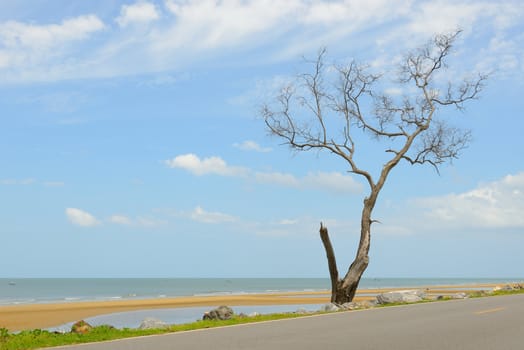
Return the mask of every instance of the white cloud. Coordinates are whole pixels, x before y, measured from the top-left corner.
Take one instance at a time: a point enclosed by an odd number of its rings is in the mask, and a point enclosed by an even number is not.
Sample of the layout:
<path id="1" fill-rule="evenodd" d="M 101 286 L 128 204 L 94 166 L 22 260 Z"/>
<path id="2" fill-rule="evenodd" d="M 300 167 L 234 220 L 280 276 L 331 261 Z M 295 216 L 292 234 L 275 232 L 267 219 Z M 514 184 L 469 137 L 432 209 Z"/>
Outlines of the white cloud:
<path id="1" fill-rule="evenodd" d="M 129 217 L 122 215 L 112 215 L 109 219 L 110 222 L 115 224 L 124 225 L 132 225 L 133 222 L 132 221 Z"/>
<path id="2" fill-rule="evenodd" d="M 170 72 L 219 58 L 234 63 L 236 58 L 249 56 L 249 60 L 269 61 L 295 59 L 303 55 L 310 55 L 322 46 L 331 47 L 343 56 L 347 56 L 349 50 L 356 52 L 371 52 L 375 58 L 377 49 L 401 49 L 436 32 L 462 26 L 471 37 L 487 29 L 490 37 L 513 32 L 524 16 L 524 5 L 517 0 L 486 1 L 450 0 L 425 1 L 405 0 L 336 0 L 330 1 L 290 0 L 286 1 L 274 0 L 197 0 L 193 1 L 165 0 L 163 6 L 142 0 L 121 6 L 120 13 L 115 19 L 118 26 L 105 26 L 98 16 L 89 14 L 47 24 L 24 23 L 15 21 L 0 23 L 0 74 L 3 82 L 42 81 L 78 78 L 110 77 L 134 74 Z M 514 66 L 513 57 L 507 57 L 503 66 L 510 70 Z M 98 40 L 87 41 L 94 33 L 105 30 Z M 352 42 L 349 46 L 337 45 L 341 42 Z M 79 45 L 76 50 L 71 49 L 73 42 Z M 131 27 L 135 30 L 121 30 Z"/>
<path id="3" fill-rule="evenodd" d="M 393 96 L 401 96 L 403 93 L 404 95 L 404 90 L 402 88 L 396 87 L 389 87 L 391 88 L 386 88 L 384 91 L 385 94 Z"/>
<path id="4" fill-rule="evenodd" d="M 131 218 L 125 215 L 116 214 L 111 216 L 108 220 L 111 223 L 119 225 L 137 227 L 156 227 L 165 225 L 168 222 L 164 220 L 160 220 L 153 218 L 149 217 L 139 216 L 135 218 Z"/>
<path id="5" fill-rule="evenodd" d="M 226 214 L 218 212 L 209 212 L 205 210 L 199 206 L 198 206 L 191 212 L 190 217 L 192 220 L 204 223 L 208 223 L 212 224 L 234 222 L 238 220 L 236 217 Z"/>
<path id="6" fill-rule="evenodd" d="M 19 186 L 23 186 L 36 184 L 45 186 L 46 187 L 60 187 L 65 185 L 65 183 L 61 181 L 38 181 L 32 178 L 28 178 L 24 179 L 0 179 L 0 185 L 11 186 L 17 185 Z"/>
<path id="7" fill-rule="evenodd" d="M 427 218 L 441 227 L 470 228 L 524 228 L 524 188 L 524 172 L 514 175 L 509 175 L 500 180 L 482 185 L 473 190 L 458 194 L 451 194 L 444 196 L 420 199 L 416 200 L 415 204 L 425 208 Z"/>
<path id="8" fill-rule="evenodd" d="M 296 0 L 280 1 L 271 0 L 241 1 L 232 0 L 228 1 L 211 1 L 207 0 L 176 2 L 172 0 L 166 0 L 166 7 L 175 18 L 175 25 L 168 31 L 162 34 L 163 39 L 156 42 L 157 48 L 167 49 L 187 46 L 199 49 L 208 49 L 241 45 L 253 45 L 255 36 L 264 41 L 272 36 L 270 32 L 278 32 L 287 27 L 292 15 L 300 8 L 301 2 Z"/>
<path id="9" fill-rule="evenodd" d="M 478 60 L 475 69 L 479 71 L 495 71 L 496 73 L 506 77 L 515 76 L 518 71 L 521 77 L 524 72 L 524 34 L 507 37 L 502 34 L 500 34 L 491 39 L 488 46 L 486 47 L 478 53 Z"/>
<path id="10" fill-rule="evenodd" d="M 67 78 L 80 72 L 84 63 L 79 62 L 85 60 L 85 53 L 81 52 L 78 57 L 73 54 L 73 46 L 84 42 L 91 37 L 94 33 L 102 31 L 105 27 L 104 23 L 95 15 L 86 15 L 67 19 L 58 24 L 48 24 L 42 25 L 12 21 L 0 23 L 0 73 L 5 81 L 11 81 L 15 82 L 40 80 L 59 79 Z"/>
<path id="11" fill-rule="evenodd" d="M 225 161 L 219 157 L 210 157 L 201 159 L 197 156 L 193 154 L 184 154 L 186 155 L 181 155 L 169 160 L 165 160 L 165 164 L 171 168 L 180 168 L 188 171 L 196 175 L 213 174 L 225 176 L 242 176 L 246 175 L 247 169 L 240 167 L 230 167 Z"/>
<path id="12" fill-rule="evenodd" d="M 139 23 L 146 23 L 154 21 L 159 19 L 160 15 L 156 8 L 156 6 L 152 3 L 142 1 L 136 3 L 132 5 L 123 5 L 119 16 L 115 20 L 121 27 L 125 27 L 132 24 Z"/>
<path id="13" fill-rule="evenodd" d="M 80 209 L 74 208 L 66 208 L 65 212 L 67 217 L 71 223 L 81 226 L 86 227 L 90 227 L 98 225 L 100 222 L 91 214 L 87 212 Z"/>
<path id="14" fill-rule="evenodd" d="M 193 154 L 181 155 L 169 160 L 163 161 L 169 168 L 180 168 L 199 176 L 207 174 L 212 174 L 224 176 L 239 177 L 251 179 L 259 183 L 273 184 L 281 186 L 302 189 L 309 189 L 324 190 L 336 193 L 357 193 L 362 191 L 362 185 L 352 177 L 336 172 L 312 172 L 301 178 L 288 173 L 274 172 L 257 172 L 245 167 L 235 166 L 229 166 L 221 157 L 210 157 L 201 159 L 197 156 Z"/>
<path id="15" fill-rule="evenodd" d="M 448 0 L 442 0 L 438 1 L 434 1 L 421 3 L 420 6 L 416 6 L 413 12 L 414 15 L 406 28 L 413 33 L 422 34 L 425 36 L 429 36 L 439 32 L 452 30 L 459 27 L 469 31 L 474 23 L 488 8 L 485 3 L 463 3 L 451 2 Z"/>
<path id="16" fill-rule="evenodd" d="M 294 219 L 281 219 L 283 220 L 279 220 L 278 223 L 280 225 L 294 225 L 298 223 L 298 220 Z"/>
<path id="17" fill-rule="evenodd" d="M 36 182 L 35 181 L 35 180 L 31 178 L 26 178 L 28 179 L 1 179 L 0 182 L 1 185 L 30 185 Z"/>
<path id="18" fill-rule="evenodd" d="M 345 0 L 341 1 L 315 1 L 308 5 L 304 4 L 305 8 L 304 14 L 300 20 L 308 24 L 321 24 L 333 26 L 338 25 L 343 21 L 348 27 L 361 26 L 369 26 L 373 23 L 384 20 L 386 18 L 392 19 L 401 14 L 405 14 L 411 6 L 412 1 L 370 0 L 366 1 L 354 0 Z"/>
<path id="19" fill-rule="evenodd" d="M 0 24 L 0 40 L 4 47 L 11 49 L 25 48 L 30 49 L 51 49 L 56 47 L 60 47 L 65 43 L 86 39 L 93 33 L 101 30 L 105 27 L 102 21 L 96 15 L 86 15 L 79 17 L 63 20 L 61 24 L 38 25 L 25 23 L 14 21 L 10 21 Z"/>
<path id="20" fill-rule="evenodd" d="M 233 144 L 233 146 L 239 149 L 246 151 L 254 151 L 264 153 L 271 152 L 272 148 L 259 146 L 259 144 L 255 142 L 250 140 L 247 140 L 241 143 L 237 143 Z"/>

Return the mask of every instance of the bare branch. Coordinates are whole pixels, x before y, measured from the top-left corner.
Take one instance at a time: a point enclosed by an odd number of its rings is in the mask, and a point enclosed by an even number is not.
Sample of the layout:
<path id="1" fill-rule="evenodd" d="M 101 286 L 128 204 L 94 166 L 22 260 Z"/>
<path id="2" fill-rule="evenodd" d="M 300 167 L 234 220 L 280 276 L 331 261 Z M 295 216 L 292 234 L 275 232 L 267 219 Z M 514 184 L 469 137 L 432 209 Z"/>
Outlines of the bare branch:
<path id="1" fill-rule="evenodd" d="M 432 102 L 445 106 L 448 105 L 453 105 L 457 108 L 462 110 L 464 108 L 463 106 L 466 101 L 478 98 L 479 93 L 483 90 L 486 81 L 489 75 L 485 74 L 479 74 L 476 79 L 465 79 L 454 91 L 452 84 L 448 84 L 448 87 L 446 95 L 443 99 L 436 97 L 432 98 Z"/>
<path id="2" fill-rule="evenodd" d="M 278 136 L 294 149 L 300 151 L 315 149 L 328 151 L 344 159 L 348 164 L 350 172 L 365 177 L 372 191 L 379 192 L 391 171 L 402 159 L 412 164 L 430 164 L 436 168 L 447 161 L 455 159 L 470 140 L 469 134 L 450 127 L 443 121 L 434 121 L 436 109 L 451 106 L 462 109 L 467 101 L 478 98 L 488 76 L 480 74 L 475 79 L 464 79 L 457 84 L 451 82 L 443 88 L 435 83 L 434 74 L 446 68 L 446 61 L 453 45 L 461 30 L 448 34 L 437 35 L 424 46 L 407 54 L 400 68 L 400 84 L 409 84 L 419 92 L 400 98 L 377 92 L 377 84 L 383 75 L 371 72 L 368 66 L 351 61 L 346 65 L 329 65 L 325 63 L 326 49 L 320 49 L 316 60 L 307 62 L 312 65 L 312 70 L 298 76 L 294 83 L 284 87 L 272 105 L 265 105 L 261 113 L 271 134 Z M 370 173 L 360 168 L 355 159 L 358 150 L 355 141 L 355 131 L 359 129 L 379 140 L 386 139 L 394 146 L 385 150 L 393 156 L 384 166 L 375 183 Z"/>

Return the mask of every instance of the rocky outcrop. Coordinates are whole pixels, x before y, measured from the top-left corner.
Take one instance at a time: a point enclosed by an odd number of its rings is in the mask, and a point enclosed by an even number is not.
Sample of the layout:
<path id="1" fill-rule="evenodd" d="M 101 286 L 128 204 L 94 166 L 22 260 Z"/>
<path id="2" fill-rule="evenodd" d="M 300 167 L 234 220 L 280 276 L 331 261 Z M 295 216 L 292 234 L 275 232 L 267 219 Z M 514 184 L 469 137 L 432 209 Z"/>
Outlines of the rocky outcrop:
<path id="1" fill-rule="evenodd" d="M 304 308 L 300 308 L 296 310 L 295 313 L 298 314 L 307 314 L 311 313 L 311 312 Z"/>
<path id="2" fill-rule="evenodd" d="M 363 300 L 365 301 L 353 302 L 348 302 L 341 305 L 336 305 L 338 306 L 340 311 L 349 311 L 362 309 L 366 309 L 376 305 L 377 304 L 368 300 Z"/>
<path id="3" fill-rule="evenodd" d="M 226 320 L 231 319 L 234 314 L 234 312 L 231 307 L 225 306 L 220 306 L 220 307 L 204 313 L 203 318 L 203 320 Z"/>
<path id="4" fill-rule="evenodd" d="M 497 286 L 493 288 L 493 290 L 494 292 L 499 291 L 511 291 L 513 290 L 512 286 L 508 285 L 504 285 L 506 286 Z"/>
<path id="5" fill-rule="evenodd" d="M 375 300 L 364 300 L 357 302 L 348 302 L 340 305 L 335 303 L 331 303 L 323 305 L 320 310 L 322 312 L 330 312 L 345 311 L 349 311 L 369 308 L 374 307 L 378 304 Z"/>
<path id="6" fill-rule="evenodd" d="M 169 327 L 169 325 L 161 320 L 154 318 L 146 317 L 141 323 L 139 327 L 139 329 L 143 330 L 150 329 L 160 329 Z"/>
<path id="7" fill-rule="evenodd" d="M 464 292 L 459 292 L 461 293 L 456 293 L 451 295 L 450 297 L 453 299 L 465 299 L 469 297 L 468 294 Z"/>
<path id="8" fill-rule="evenodd" d="M 72 325 L 71 330 L 72 333 L 81 334 L 85 334 L 89 332 L 93 327 L 88 323 L 83 320 L 77 322 Z"/>
<path id="9" fill-rule="evenodd" d="M 514 285 L 507 284 L 503 286 L 497 286 L 493 288 L 493 292 L 502 291 L 515 291 L 524 289 L 524 285 L 519 283 L 512 284 Z"/>
<path id="10" fill-rule="evenodd" d="M 328 303 L 330 304 L 326 304 L 321 307 L 320 311 L 325 312 L 335 312 L 340 310 L 341 309 L 340 306 L 334 303 Z"/>
<path id="11" fill-rule="evenodd" d="M 421 290 L 402 290 L 400 291 L 395 291 L 383 293 L 376 296 L 377 304 L 403 303 L 410 303 L 419 302 L 423 300 L 426 296 L 425 292 Z"/>

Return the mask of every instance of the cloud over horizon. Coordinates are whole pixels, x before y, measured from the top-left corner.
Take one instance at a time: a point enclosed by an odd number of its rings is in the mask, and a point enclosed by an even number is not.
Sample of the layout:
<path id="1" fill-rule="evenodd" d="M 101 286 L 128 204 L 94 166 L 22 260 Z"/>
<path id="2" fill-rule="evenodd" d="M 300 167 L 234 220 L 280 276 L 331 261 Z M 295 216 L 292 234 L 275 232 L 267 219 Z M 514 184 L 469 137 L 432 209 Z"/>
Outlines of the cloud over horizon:
<path id="1" fill-rule="evenodd" d="M 259 144 L 255 142 L 250 140 L 247 140 L 240 143 L 234 143 L 233 145 L 234 147 L 244 151 L 253 151 L 263 153 L 267 153 L 272 151 L 272 148 L 268 147 L 263 147 L 259 145 Z"/>
<path id="2" fill-rule="evenodd" d="M 101 223 L 94 216 L 86 211 L 76 208 L 66 208 L 65 213 L 70 222 L 76 225 L 84 227 L 91 227 L 99 225 Z"/>
<path id="3" fill-rule="evenodd" d="M 463 193 L 417 199 L 413 202 L 425 209 L 426 216 L 430 219 L 438 221 L 440 225 L 450 226 L 458 228 L 524 228 L 524 188 L 524 172 L 513 175 L 508 175 L 501 179 L 480 185 L 474 189 Z"/>
<path id="4" fill-rule="evenodd" d="M 184 154 L 165 161 L 166 165 L 171 168 L 180 168 L 188 171 L 198 176 L 208 174 L 212 174 L 224 176 L 237 176 L 241 177 L 247 175 L 247 169 L 240 167 L 233 167 L 228 165 L 222 158 L 214 156 L 201 159 L 196 154 Z"/>
<path id="5" fill-rule="evenodd" d="M 288 173 L 272 172 L 259 172 L 245 167 L 228 165 L 222 158 L 215 156 L 202 159 L 194 154 L 183 154 L 163 162 L 170 168 L 177 168 L 185 170 L 195 175 L 200 176 L 209 174 L 232 177 L 242 178 L 264 184 L 269 184 L 298 189 L 311 189 L 324 191 L 328 191 L 334 193 L 357 193 L 361 192 L 363 188 L 361 184 L 352 177 L 338 172 L 310 172 L 302 178 Z"/>
<path id="6" fill-rule="evenodd" d="M 190 213 L 190 218 L 194 221 L 210 224 L 225 223 L 235 222 L 239 220 L 237 217 L 227 214 L 219 212 L 211 212 L 204 210 L 202 207 L 198 206 Z"/>
<path id="7" fill-rule="evenodd" d="M 156 7 L 153 3 L 141 1 L 131 5 L 124 4 L 121 8 L 120 14 L 115 20 L 119 25 L 121 27 L 126 27 L 133 24 L 143 24 L 157 20 L 161 17 Z"/>

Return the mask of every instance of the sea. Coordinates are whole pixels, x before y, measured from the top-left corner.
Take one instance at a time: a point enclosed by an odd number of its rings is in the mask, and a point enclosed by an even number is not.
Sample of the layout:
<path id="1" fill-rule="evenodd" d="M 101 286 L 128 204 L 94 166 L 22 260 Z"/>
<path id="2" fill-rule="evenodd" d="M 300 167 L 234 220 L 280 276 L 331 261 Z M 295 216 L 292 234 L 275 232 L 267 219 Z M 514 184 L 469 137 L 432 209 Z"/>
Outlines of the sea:
<path id="1" fill-rule="evenodd" d="M 69 302 L 166 298 L 186 296 L 243 295 L 241 294 L 317 291 L 326 291 L 330 289 L 330 282 L 328 278 L 9 278 L 0 278 L 0 305 L 36 304 L 43 303 L 65 303 Z M 440 285 L 461 285 L 483 283 L 504 283 L 522 281 L 524 278 L 363 278 L 360 283 L 359 288 L 363 289 L 409 287 Z"/>
<path id="2" fill-rule="evenodd" d="M 329 295 L 330 281 L 326 278 L 77 278 L 0 278 L 0 306 L 13 305 L 91 301 L 127 300 L 138 299 L 165 298 L 188 296 L 207 296 L 291 292 L 305 292 L 326 291 L 326 296 Z M 214 307 L 188 307 L 186 308 L 172 308 L 123 312 L 87 318 L 87 322 L 94 326 L 108 324 L 118 328 L 138 328 L 145 318 L 155 318 L 170 324 L 192 322 L 201 318 L 204 313 Z M 524 278 L 363 278 L 358 286 L 362 289 L 389 288 L 445 285 L 492 284 L 501 284 L 524 281 Z M 291 305 L 268 305 L 234 306 L 235 313 L 251 314 L 256 313 L 262 314 L 279 312 L 310 311 L 319 310 L 322 305 L 309 304 Z M 47 329 L 51 331 L 66 332 L 71 329 L 72 322 Z"/>

